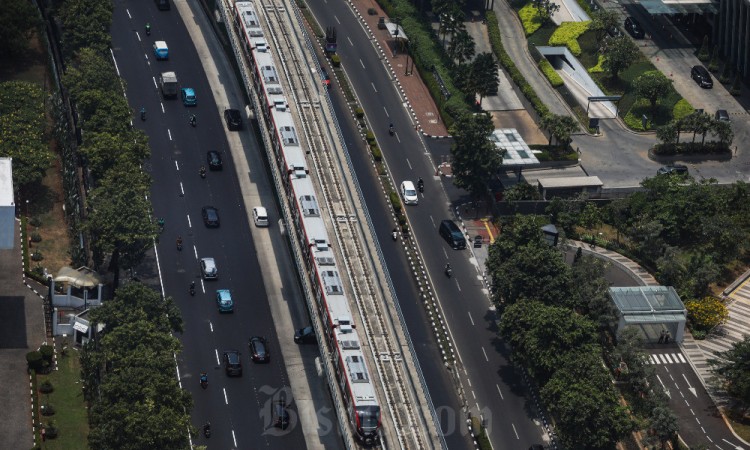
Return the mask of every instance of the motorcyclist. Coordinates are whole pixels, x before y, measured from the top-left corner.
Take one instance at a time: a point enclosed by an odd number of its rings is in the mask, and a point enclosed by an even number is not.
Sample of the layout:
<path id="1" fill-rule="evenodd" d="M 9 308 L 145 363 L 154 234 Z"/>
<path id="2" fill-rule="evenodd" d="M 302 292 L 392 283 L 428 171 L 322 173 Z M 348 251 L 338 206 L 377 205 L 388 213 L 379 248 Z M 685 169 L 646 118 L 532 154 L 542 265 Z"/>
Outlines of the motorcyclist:
<path id="1" fill-rule="evenodd" d="M 446 275 L 450 276 L 452 273 L 452 269 L 450 263 L 447 263 L 445 267 L 445 271 Z"/>
<path id="2" fill-rule="evenodd" d="M 203 385 L 207 384 L 208 381 L 207 374 L 206 372 L 202 372 L 200 376 L 200 381 L 201 385 Z"/>
<path id="3" fill-rule="evenodd" d="M 164 218 L 160 218 L 159 217 L 158 222 L 159 227 L 163 229 L 165 225 L 165 221 Z"/>
<path id="4" fill-rule="evenodd" d="M 200 176 L 204 178 L 205 178 L 206 174 L 206 170 L 205 166 L 201 166 L 200 169 Z"/>
<path id="5" fill-rule="evenodd" d="M 146 119 L 146 112 L 145 107 L 142 107 L 140 111 L 141 119 L 145 121 Z"/>
<path id="6" fill-rule="evenodd" d="M 190 287 L 190 291 L 195 291 L 195 281 L 191 281 Z"/>
<path id="7" fill-rule="evenodd" d="M 389 132 L 392 136 L 394 133 L 394 127 L 393 123 L 390 123 L 389 128 Z"/>
<path id="8" fill-rule="evenodd" d="M 392 236 L 394 240 L 397 240 L 398 238 L 398 227 L 395 227 L 392 232 Z"/>
<path id="9" fill-rule="evenodd" d="M 151 26 L 150 23 L 147 22 L 145 26 L 145 28 L 147 35 L 150 35 L 151 30 Z"/>
<path id="10" fill-rule="evenodd" d="M 424 188 L 424 182 L 422 178 L 420 177 L 419 176 L 418 183 L 418 188 L 420 192 L 423 192 Z"/>
<path id="11" fill-rule="evenodd" d="M 209 436 L 211 431 L 211 426 L 210 422 L 206 422 L 203 427 L 203 429 L 204 435 Z"/>
<path id="12" fill-rule="evenodd" d="M 189 119 L 189 123 L 193 126 L 196 126 L 196 123 L 197 119 L 195 114 L 192 114 Z"/>
<path id="13" fill-rule="evenodd" d="M 178 236 L 176 242 L 177 247 L 182 247 L 183 241 L 182 237 L 180 236 Z"/>

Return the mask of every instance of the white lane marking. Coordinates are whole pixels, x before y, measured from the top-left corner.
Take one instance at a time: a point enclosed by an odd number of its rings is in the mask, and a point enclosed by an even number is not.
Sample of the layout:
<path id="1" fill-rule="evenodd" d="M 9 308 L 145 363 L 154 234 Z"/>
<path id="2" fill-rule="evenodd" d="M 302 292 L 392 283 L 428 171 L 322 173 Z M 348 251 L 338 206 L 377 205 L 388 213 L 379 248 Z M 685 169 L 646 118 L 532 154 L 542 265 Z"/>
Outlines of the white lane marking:
<path id="1" fill-rule="evenodd" d="M 154 85 L 154 87 L 158 89 L 158 85 L 156 80 L 155 77 L 152 77 L 152 81 Z"/>
<path id="2" fill-rule="evenodd" d="M 235 432 L 232 428 L 232 435 L 234 444 L 234 448 L 238 448 L 237 443 Z"/>
<path id="3" fill-rule="evenodd" d="M 188 224 L 189 228 L 192 228 L 192 225 L 190 215 L 187 215 Z"/>
<path id="4" fill-rule="evenodd" d="M 390 116 L 385 106 L 383 108 L 386 115 L 386 116 L 390 118 Z"/>
<path id="5" fill-rule="evenodd" d="M 482 351 L 487 362 L 489 362 L 489 359 L 488 358 L 485 350 L 483 346 L 482 348 Z"/>
<path id="6" fill-rule="evenodd" d="M 132 15 L 130 14 L 129 9 L 126 9 L 126 13 L 127 13 L 129 19 L 132 19 Z"/>
<path id="7" fill-rule="evenodd" d="M 178 161 L 175 160 L 175 166 L 177 171 L 179 171 L 180 170 Z"/>
<path id="8" fill-rule="evenodd" d="M 160 102 L 160 106 L 161 106 L 162 113 L 165 113 L 165 108 L 163 102 Z"/>
<path id="9" fill-rule="evenodd" d="M 184 187 L 182 182 L 180 182 L 180 190 L 183 197 L 185 194 Z"/>
<path id="10" fill-rule="evenodd" d="M 471 391 L 473 399 L 476 400 L 476 395 L 474 391 L 473 390 Z"/>
<path id="11" fill-rule="evenodd" d="M 688 386 L 688 390 L 697 398 L 697 390 L 693 387 L 692 387 L 685 374 L 683 372 L 683 377 L 685 380 L 685 381 Z"/>
<path id="12" fill-rule="evenodd" d="M 516 436 L 517 440 L 520 440 L 520 438 L 518 434 L 514 424 L 512 423 L 513 430 Z"/>
<path id="13" fill-rule="evenodd" d="M 475 326 L 475 321 L 474 323 L 473 318 L 470 311 L 468 313 L 472 326 Z"/>
<path id="14" fill-rule="evenodd" d="M 456 281 L 457 288 L 460 293 L 462 290 L 460 286 L 460 284 L 456 278 L 455 282 Z"/>
<path id="15" fill-rule="evenodd" d="M 206 292 L 204 282 L 202 278 L 201 281 L 201 288 L 203 293 L 205 294 Z"/>
<path id="16" fill-rule="evenodd" d="M 142 40 L 140 36 L 139 32 L 136 32 L 136 35 L 139 42 L 142 42 Z"/>
<path id="17" fill-rule="evenodd" d="M 176 362 L 175 362 L 176 369 L 179 387 L 182 388 L 181 377 L 179 367 Z M 176 361 L 176 354 L 175 356 L 175 361 Z"/>
<path id="18" fill-rule="evenodd" d="M 118 65 L 112 49 L 110 49 L 111 56 L 115 66 L 118 77 L 120 77 L 119 65 L 118 67 Z"/>
<path id="19" fill-rule="evenodd" d="M 408 166 L 410 170 L 413 170 L 413 168 L 411 164 L 409 159 L 407 157 L 406 161 Z"/>
<path id="20" fill-rule="evenodd" d="M 341 23 L 337 16 L 334 15 L 334 18 L 338 24 L 342 24 Z"/>
<path id="21" fill-rule="evenodd" d="M 193 246 L 194 250 L 194 254 L 196 259 L 198 259 L 197 251 L 197 247 L 195 245 Z"/>
<path id="22" fill-rule="evenodd" d="M 172 139 L 171 130 L 168 129 L 167 132 L 168 130 L 168 136 L 170 141 L 174 140 Z"/>
<path id="23" fill-rule="evenodd" d="M 656 359 L 654 355 L 649 355 L 650 364 L 656 364 L 659 362 Z"/>
<path id="24" fill-rule="evenodd" d="M 371 82 L 371 85 L 374 91 L 374 92 L 378 93 L 378 91 L 373 82 Z"/>
<path id="25" fill-rule="evenodd" d="M 211 332 L 215 331 L 213 329 L 213 325 L 211 321 L 209 321 L 210 332 L 211 330 Z"/>
<path id="26" fill-rule="evenodd" d="M 347 39 L 351 46 L 355 46 L 354 45 L 352 41 L 348 36 Z"/>
<path id="27" fill-rule="evenodd" d="M 228 397 L 226 392 L 226 388 L 222 388 L 224 396 L 226 406 L 227 404 L 228 406 Z"/>
<path id="28" fill-rule="evenodd" d="M 362 60 L 360 59 L 359 61 L 361 65 L 363 68 L 364 70 L 365 66 Z"/>
<path id="29" fill-rule="evenodd" d="M 219 350 L 215 349 L 215 355 L 217 363 L 217 365 L 220 365 L 220 361 L 218 351 Z"/>
<path id="30" fill-rule="evenodd" d="M 501 397 L 502 400 L 504 400 L 504 397 L 502 393 L 500 387 L 499 389 L 499 385 L 496 384 L 496 387 L 498 392 Z"/>

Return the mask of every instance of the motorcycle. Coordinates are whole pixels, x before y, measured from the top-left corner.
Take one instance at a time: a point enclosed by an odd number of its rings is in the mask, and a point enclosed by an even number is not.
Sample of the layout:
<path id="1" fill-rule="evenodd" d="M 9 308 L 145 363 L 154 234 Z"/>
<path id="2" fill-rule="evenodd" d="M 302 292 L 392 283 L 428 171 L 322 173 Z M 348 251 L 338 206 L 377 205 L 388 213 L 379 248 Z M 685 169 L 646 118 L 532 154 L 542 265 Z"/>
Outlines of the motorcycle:
<path id="1" fill-rule="evenodd" d="M 452 276 L 452 269 L 449 264 L 445 268 L 445 275 L 449 278 L 453 277 Z"/>
<path id="2" fill-rule="evenodd" d="M 389 128 L 389 132 L 390 136 L 394 136 L 395 132 L 393 125 L 392 124 Z"/>
<path id="3" fill-rule="evenodd" d="M 181 251 L 183 246 L 182 241 L 177 241 L 176 246 L 178 251 Z"/>
<path id="4" fill-rule="evenodd" d="M 206 169 L 203 167 L 202 166 L 199 172 L 202 179 L 205 179 L 206 177 Z"/>
<path id="5" fill-rule="evenodd" d="M 150 36 L 151 32 L 151 26 L 148 22 L 145 27 L 145 29 L 147 36 Z"/>
<path id="6" fill-rule="evenodd" d="M 418 182 L 418 189 L 420 193 L 423 193 L 424 191 L 424 183 L 422 179 L 420 178 Z"/>
<path id="7" fill-rule="evenodd" d="M 203 389 L 206 389 L 208 384 L 207 376 L 205 373 L 201 375 L 200 380 L 200 384 Z"/>
<path id="8" fill-rule="evenodd" d="M 397 241 L 398 239 L 398 234 L 397 230 L 394 230 L 392 233 L 392 237 L 394 241 Z"/>
<path id="9" fill-rule="evenodd" d="M 196 127 L 197 125 L 197 120 L 195 115 L 191 115 L 189 122 L 192 127 Z"/>
<path id="10" fill-rule="evenodd" d="M 195 282 L 191 282 L 191 284 L 189 290 L 190 295 L 193 296 L 195 295 Z"/>
<path id="11" fill-rule="evenodd" d="M 206 423 L 203 427 L 204 436 L 207 438 L 210 438 L 211 432 L 211 428 L 210 423 Z"/>
<path id="12" fill-rule="evenodd" d="M 144 121 L 146 120 L 146 112 L 145 108 L 142 108 L 140 111 L 141 120 Z"/>

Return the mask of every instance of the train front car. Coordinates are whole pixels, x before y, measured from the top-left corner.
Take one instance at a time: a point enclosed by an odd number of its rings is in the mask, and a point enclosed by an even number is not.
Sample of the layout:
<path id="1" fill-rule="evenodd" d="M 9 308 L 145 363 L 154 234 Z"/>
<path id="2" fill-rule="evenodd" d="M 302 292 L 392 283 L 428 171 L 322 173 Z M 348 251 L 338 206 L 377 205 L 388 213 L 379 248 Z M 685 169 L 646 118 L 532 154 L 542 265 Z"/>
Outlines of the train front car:
<path id="1" fill-rule="evenodd" d="M 379 432 L 381 424 L 380 417 L 380 407 L 376 404 L 372 405 L 362 406 L 356 406 L 356 428 L 359 439 L 366 444 L 370 445 L 378 442 L 379 438 Z"/>

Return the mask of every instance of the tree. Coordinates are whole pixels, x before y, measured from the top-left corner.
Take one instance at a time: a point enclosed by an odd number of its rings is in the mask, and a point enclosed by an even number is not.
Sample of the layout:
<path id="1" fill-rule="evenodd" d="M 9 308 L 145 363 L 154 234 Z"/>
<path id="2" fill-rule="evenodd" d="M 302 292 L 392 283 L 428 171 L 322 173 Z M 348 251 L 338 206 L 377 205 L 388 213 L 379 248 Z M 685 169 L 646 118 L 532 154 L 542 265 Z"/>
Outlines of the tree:
<path id="1" fill-rule="evenodd" d="M 674 121 L 672 121 L 667 124 L 656 129 L 656 136 L 659 141 L 661 141 L 662 145 L 671 146 L 677 144 L 679 141 L 679 129 L 677 123 Z"/>
<path id="2" fill-rule="evenodd" d="M 525 200 L 540 200 L 540 195 L 538 189 L 525 181 L 522 181 L 504 190 L 503 195 L 504 200 L 510 203 Z"/>
<path id="3" fill-rule="evenodd" d="M 475 199 L 487 194 L 489 179 L 496 174 L 502 165 L 502 151 L 498 150 L 489 138 L 494 128 L 491 117 L 486 114 L 464 114 L 456 120 L 452 133 L 454 137 L 454 144 L 451 150 L 453 158 L 452 167 L 454 175 L 454 184 L 458 187 L 467 190 Z"/>
<path id="4" fill-rule="evenodd" d="M 724 147 L 728 147 L 732 145 L 734 135 L 730 122 L 714 120 L 711 125 L 713 133 L 715 134 L 719 141 Z"/>
<path id="5" fill-rule="evenodd" d="M 116 75 L 112 61 L 108 58 L 96 52 L 90 48 L 84 48 L 75 54 L 72 64 L 63 76 L 63 83 L 70 91 L 74 96 L 88 90 L 100 90 L 108 92 L 115 86 L 125 82 Z"/>
<path id="6" fill-rule="evenodd" d="M 590 255 L 581 255 L 572 266 L 571 279 L 575 281 L 572 294 L 568 299 L 565 304 L 578 312 L 584 314 L 601 329 L 606 329 L 616 322 L 616 310 L 608 295 L 609 284 L 604 275 L 608 265 L 605 261 Z"/>
<path id="7" fill-rule="evenodd" d="M 111 45 L 111 38 L 109 31 L 112 20 L 112 2 L 104 2 L 89 0 L 66 0 L 64 8 L 59 9 L 64 31 L 63 42 L 63 48 L 66 55 L 71 56 L 83 47 L 89 47 L 99 54 L 105 54 Z"/>
<path id="8" fill-rule="evenodd" d="M 637 60 L 641 55 L 639 49 L 629 37 L 623 35 L 613 38 L 609 38 L 604 41 L 604 47 L 602 53 L 606 55 L 602 67 L 610 74 L 612 78 L 618 78 L 619 73 L 623 70 L 627 68 Z"/>
<path id="9" fill-rule="evenodd" d="M 687 310 L 690 323 L 694 329 L 707 332 L 718 326 L 727 322 L 729 318 L 729 313 L 726 306 L 718 299 L 711 296 L 700 299 L 691 299 L 685 302 L 685 307 Z"/>
<path id="10" fill-rule="evenodd" d="M 650 417 L 649 418 L 650 427 L 654 432 L 660 443 L 662 449 L 666 449 L 666 443 L 672 439 L 677 433 L 679 429 L 678 419 L 669 407 L 658 407 L 653 409 Z"/>
<path id="11" fill-rule="evenodd" d="M 32 3 L 26 0 L 5 0 L 0 11 L 0 60 L 7 60 L 6 58 L 21 56 L 27 52 L 28 46 L 34 33 L 39 30 L 41 23 L 38 12 Z"/>
<path id="12" fill-rule="evenodd" d="M 154 324 L 157 330 L 166 333 L 182 333 L 183 325 L 179 310 L 171 297 L 161 298 L 158 292 L 141 283 L 129 283 L 115 290 L 115 295 L 113 299 L 103 303 L 101 307 L 91 310 L 90 321 L 105 324 L 110 328 L 114 328 L 134 322 L 142 318 Z"/>
<path id="13" fill-rule="evenodd" d="M 592 17 L 592 21 L 589 26 L 589 30 L 594 31 L 597 42 L 601 42 L 603 38 L 607 35 L 610 30 L 616 30 L 620 23 L 620 17 L 614 10 L 601 8 L 593 13 Z"/>
<path id="14" fill-rule="evenodd" d="M 664 75 L 661 71 L 653 70 L 644 73 L 634 80 L 633 85 L 638 96 L 649 100 L 652 114 L 655 114 L 657 102 L 660 98 L 665 98 L 669 93 L 672 81 Z"/>
<path id="15" fill-rule="evenodd" d="M 714 258 L 707 254 L 703 253 L 694 253 L 690 258 L 686 266 L 686 283 L 682 288 L 680 295 L 684 297 L 691 297 L 693 298 L 702 297 L 709 294 L 709 285 L 716 280 L 721 271 Z"/>
<path id="16" fill-rule="evenodd" d="M 455 60 L 458 65 L 462 65 L 464 62 L 469 61 L 474 57 L 475 51 L 475 43 L 473 37 L 469 34 L 467 30 L 464 29 L 457 32 L 453 37 L 448 46 L 448 53 L 451 59 Z"/>
<path id="17" fill-rule="evenodd" d="M 529 370 L 535 380 L 544 385 L 561 365 L 568 359 L 572 351 L 595 351 L 596 343 L 596 327 L 594 323 L 564 307 L 545 305 L 538 301 L 526 300 L 508 306 L 503 313 L 500 324 L 500 334 L 511 346 L 513 360 Z"/>
<path id="18" fill-rule="evenodd" d="M 551 0 L 533 0 L 533 5 L 537 8 L 540 21 L 544 25 L 549 22 L 551 18 L 554 13 L 560 10 L 560 6 Z"/>
<path id="19" fill-rule="evenodd" d="M 731 349 L 717 354 L 718 359 L 712 359 L 708 361 L 712 371 L 720 381 L 723 388 L 726 392 L 740 402 L 743 407 L 745 413 L 750 407 L 750 336 L 745 335 L 742 341 L 733 343 Z"/>
<path id="20" fill-rule="evenodd" d="M 484 96 L 496 94 L 499 86 L 498 64 L 491 52 L 485 52 L 476 56 L 471 66 L 471 85 L 474 89 L 476 94 L 480 95 L 479 105 Z"/>
<path id="21" fill-rule="evenodd" d="M 457 3 L 449 3 L 445 6 L 445 10 L 440 15 L 439 22 L 440 26 L 439 30 L 442 35 L 442 43 L 444 47 L 447 34 L 454 35 L 456 31 L 464 28 L 463 20 L 464 16 L 462 9 Z"/>
<path id="22" fill-rule="evenodd" d="M 682 255 L 678 248 L 670 246 L 666 246 L 664 250 L 664 255 L 657 259 L 656 264 L 657 270 L 656 277 L 663 286 L 679 286 L 684 278 L 686 270 L 684 265 L 682 262 Z"/>
<path id="23" fill-rule="evenodd" d="M 563 115 L 549 114 L 542 118 L 541 126 L 549 132 L 548 144 L 552 146 L 552 138 L 554 137 L 557 144 L 568 146 L 572 139 L 571 134 L 579 129 L 578 123 L 572 117 Z"/>
<path id="24" fill-rule="evenodd" d="M 142 130 L 132 129 L 118 135 L 114 135 L 106 132 L 92 132 L 87 134 L 80 151 L 86 161 L 86 166 L 91 170 L 92 174 L 96 179 L 100 179 L 111 169 L 121 162 L 137 164 L 150 156 L 150 150 L 147 144 L 148 138 Z"/>
<path id="25" fill-rule="evenodd" d="M 111 255 L 110 270 L 115 276 L 113 285 L 118 286 L 120 268 L 129 269 L 138 264 L 150 248 L 157 233 L 156 224 L 151 221 L 151 204 L 147 197 L 150 181 L 147 175 L 143 173 L 137 165 L 122 164 L 110 170 L 101 181 L 100 186 L 93 190 L 89 198 L 91 210 L 84 227 L 94 235 L 93 248 L 96 258 L 101 262 L 106 255 Z"/>

